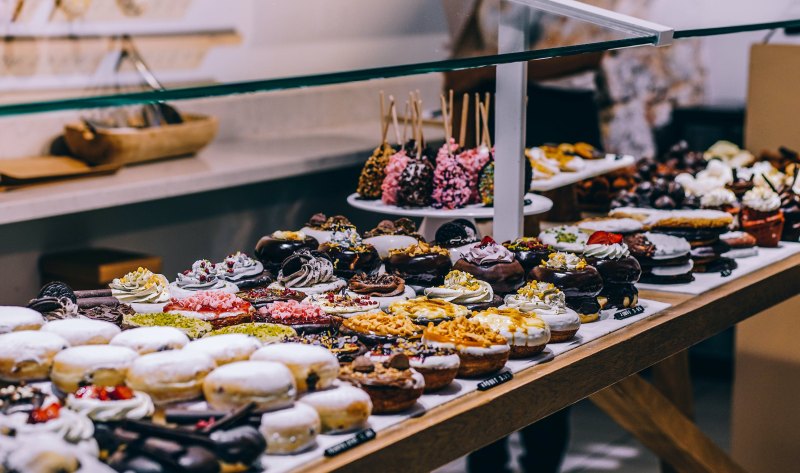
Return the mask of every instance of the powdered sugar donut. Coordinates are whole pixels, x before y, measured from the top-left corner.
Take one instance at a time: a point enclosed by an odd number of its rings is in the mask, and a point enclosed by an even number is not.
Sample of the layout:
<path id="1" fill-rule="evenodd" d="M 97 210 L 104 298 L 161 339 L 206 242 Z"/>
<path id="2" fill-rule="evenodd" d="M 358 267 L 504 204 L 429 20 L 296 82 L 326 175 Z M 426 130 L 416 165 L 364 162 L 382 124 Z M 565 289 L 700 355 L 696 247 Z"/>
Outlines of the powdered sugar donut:
<path id="1" fill-rule="evenodd" d="M 47 379 L 55 355 L 64 349 L 70 346 L 68 341 L 57 334 L 30 330 L 7 333 L 0 336 L 0 379 L 9 382 L 32 381 L 36 380 Z"/>
<path id="2" fill-rule="evenodd" d="M 279 363 L 266 361 L 238 361 L 218 368 L 211 372 L 205 379 L 203 383 L 203 391 L 207 401 L 213 408 L 221 410 L 233 410 L 254 401 L 257 411 L 269 411 L 288 407 L 293 404 L 297 391 L 291 371 L 285 366 Z"/>
<path id="3" fill-rule="evenodd" d="M 66 394 L 75 392 L 81 385 L 90 384 L 102 386 L 115 386 L 124 384 L 127 369 L 138 356 L 137 352 L 125 347 L 106 345 L 87 345 L 66 349 L 55 356 L 50 377 L 54 387 Z"/>
<path id="4" fill-rule="evenodd" d="M 99 345 L 108 344 L 112 338 L 119 334 L 121 330 L 118 326 L 112 323 L 104 321 L 88 319 L 76 319 L 71 319 L 55 320 L 47 323 L 41 327 L 41 331 L 53 333 L 57 334 L 65 338 L 69 342 L 71 346 L 92 345 Z"/>
<path id="5" fill-rule="evenodd" d="M 122 346 L 132 349 L 142 355 L 155 352 L 180 349 L 189 343 L 189 337 L 182 331 L 173 327 L 142 327 L 124 331 L 113 338 L 110 342 L 111 345 Z"/>
<path id="6" fill-rule="evenodd" d="M 321 420 L 322 432 L 327 434 L 348 432 L 364 428 L 372 411 L 372 404 L 370 396 L 364 391 L 350 385 L 344 384 L 335 388 L 309 393 L 300 398 L 299 403 L 308 405 L 316 410 Z"/>
<path id="7" fill-rule="evenodd" d="M 156 404 L 163 404 L 172 402 L 187 401 L 200 397 L 204 379 L 216 366 L 215 362 L 209 356 L 202 353 L 180 350 L 171 350 L 143 355 L 132 364 L 127 375 L 127 383 L 132 389 L 148 393 Z"/>
<path id="8" fill-rule="evenodd" d="M 295 343 L 285 343 L 265 346 L 253 353 L 250 360 L 267 361 L 273 361 L 285 364 L 293 373 L 297 386 L 298 392 L 302 393 L 308 391 L 320 390 L 329 387 L 337 377 L 339 372 L 339 364 L 336 356 L 324 348 L 318 346 Z"/>
<path id="9" fill-rule="evenodd" d="M 316 410 L 306 404 L 298 403 L 293 407 L 274 412 L 264 414 L 261 419 L 261 424 L 259 430 L 267 442 L 266 454 L 287 454 L 296 453 L 307 449 L 314 445 L 315 440 L 321 429 L 321 422 Z"/>
<path id="10" fill-rule="evenodd" d="M 12 306 L 0 306 L 0 334 L 16 331 L 25 330 L 38 330 L 45 322 L 43 316 L 38 312 L 29 308 Z"/>
<path id="11" fill-rule="evenodd" d="M 248 360 L 252 353 L 261 347 L 261 343 L 257 338 L 248 336 L 243 334 L 223 334 L 196 340 L 191 342 L 184 347 L 184 350 L 204 353 L 214 359 L 218 366 L 221 366 L 232 362 Z"/>

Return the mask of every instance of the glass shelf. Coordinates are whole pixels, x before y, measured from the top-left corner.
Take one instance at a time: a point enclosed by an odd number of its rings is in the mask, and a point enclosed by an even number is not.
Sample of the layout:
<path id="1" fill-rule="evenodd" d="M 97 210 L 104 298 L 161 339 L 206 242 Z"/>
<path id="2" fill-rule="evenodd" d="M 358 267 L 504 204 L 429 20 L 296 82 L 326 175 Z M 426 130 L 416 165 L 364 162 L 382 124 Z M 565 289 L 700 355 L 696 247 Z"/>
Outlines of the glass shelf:
<path id="1" fill-rule="evenodd" d="M 13 71 L 15 50 L 24 52 L 26 45 L 41 53 L 61 47 L 64 62 L 83 51 L 85 42 L 97 42 L 114 53 L 115 40 L 95 20 L 54 25 L 32 25 L 28 36 L 23 25 L 7 26 L 5 39 L 0 46 L 0 71 L 0 116 L 66 110 L 123 106 L 156 101 L 169 101 L 273 91 L 488 66 L 655 44 L 658 38 L 652 34 L 597 26 L 584 20 L 566 19 L 517 2 L 502 1 L 502 8 L 516 9 L 513 14 L 527 14 L 534 25 L 562 22 L 574 28 L 575 34 L 560 35 L 556 44 L 540 28 L 531 30 L 535 39 L 526 50 L 498 54 L 496 33 L 500 15 L 490 9 L 474 10 L 475 2 L 458 0 L 411 2 L 404 0 L 352 0 L 344 8 L 336 2 L 313 1 L 289 2 L 230 0 L 219 22 L 207 21 L 196 32 L 176 18 L 143 31 L 131 18 L 124 22 L 145 59 L 165 86 L 165 91 L 132 91 L 141 81 L 130 66 L 115 72 L 107 66 L 115 61 L 115 56 L 96 58 L 96 69 L 82 76 L 75 71 L 65 77 L 62 90 L 43 92 L 50 83 L 45 80 L 41 90 L 24 88 L 38 78 Z M 738 16 L 717 11 L 708 0 L 699 0 L 696 15 L 680 15 L 668 10 L 649 12 L 621 12 L 675 28 L 675 39 L 787 27 L 800 27 L 800 11 L 747 7 L 754 11 Z M 172 41 L 183 45 L 177 51 L 196 56 L 194 70 L 176 70 L 169 66 L 184 59 L 160 55 Z M 448 46 L 461 31 L 467 31 L 462 38 L 474 47 L 455 51 Z M 206 8 L 213 13 L 219 4 L 212 1 L 198 0 L 192 8 Z M 192 20 L 203 16 L 201 11 L 189 10 L 184 17 Z M 70 36 L 57 36 L 66 30 Z M 468 18 L 480 18 L 471 24 Z"/>

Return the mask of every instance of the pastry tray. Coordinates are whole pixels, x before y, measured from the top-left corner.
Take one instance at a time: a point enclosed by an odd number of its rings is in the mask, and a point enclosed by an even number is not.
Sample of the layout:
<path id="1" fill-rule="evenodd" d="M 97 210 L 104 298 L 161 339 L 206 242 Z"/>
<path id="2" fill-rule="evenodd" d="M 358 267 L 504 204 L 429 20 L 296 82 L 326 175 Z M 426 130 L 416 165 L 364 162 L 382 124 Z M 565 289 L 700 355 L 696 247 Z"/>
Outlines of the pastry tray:
<path id="1" fill-rule="evenodd" d="M 37 184 L 41 184 L 77 178 L 111 174 L 117 171 L 122 166 L 115 164 L 109 164 L 94 166 L 89 165 L 85 162 L 67 156 L 40 156 L 24 158 L 0 160 L 0 190 L 12 190 Z"/>

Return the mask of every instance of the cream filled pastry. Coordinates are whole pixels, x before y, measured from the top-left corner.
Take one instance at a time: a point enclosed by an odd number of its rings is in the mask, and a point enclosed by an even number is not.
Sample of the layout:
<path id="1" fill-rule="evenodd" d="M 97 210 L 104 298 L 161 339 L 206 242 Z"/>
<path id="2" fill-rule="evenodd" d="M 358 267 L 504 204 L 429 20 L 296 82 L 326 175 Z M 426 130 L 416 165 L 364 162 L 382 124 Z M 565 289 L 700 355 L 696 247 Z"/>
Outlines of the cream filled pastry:
<path id="1" fill-rule="evenodd" d="M 41 331 L 44 331 L 57 334 L 63 337 L 69 342 L 71 346 L 88 345 L 97 345 L 108 344 L 116 335 L 120 334 L 120 328 L 114 324 L 108 322 L 96 320 L 75 318 L 75 319 L 54 320 L 42 326 Z"/>
<path id="2" fill-rule="evenodd" d="M 203 353 L 211 357 L 220 366 L 237 361 L 243 361 L 249 359 L 251 354 L 261 347 L 261 343 L 257 338 L 241 334 L 222 334 L 193 341 L 188 343 L 183 349 L 187 351 L 194 351 Z"/>
<path id="3" fill-rule="evenodd" d="M 592 234 L 588 240 L 584 252 L 587 262 L 596 268 L 603 278 L 603 288 L 599 295 L 605 299 L 608 307 L 623 308 L 636 306 L 638 302 L 638 291 L 634 284 L 641 278 L 642 270 L 640 264 L 631 254 L 621 234 L 598 231 Z"/>
<path id="4" fill-rule="evenodd" d="M 65 394 L 73 393 L 81 386 L 89 384 L 101 386 L 116 386 L 124 384 L 127 371 L 130 366 L 138 356 L 136 352 L 126 347 L 107 345 L 86 345 L 63 350 L 54 357 L 50 376 L 53 386 Z"/>
<path id="5" fill-rule="evenodd" d="M 267 444 L 266 454 L 271 455 L 281 455 L 297 453 L 308 449 L 315 445 L 316 438 L 322 429 L 320 418 L 316 410 L 308 405 L 299 403 L 293 407 L 273 412 L 263 414 L 259 429 Z"/>
<path id="6" fill-rule="evenodd" d="M 52 434 L 62 439 L 85 453 L 95 456 L 99 455 L 99 449 L 94 437 L 94 425 L 90 419 L 84 415 L 61 407 L 57 400 L 50 398 L 39 408 L 35 408 L 32 413 L 18 412 L 0 416 L 0 433 L 7 435 L 12 434 L 17 437 L 22 438 L 44 434 Z"/>
<path id="7" fill-rule="evenodd" d="M 11 382 L 32 381 L 46 379 L 49 375 L 54 358 L 56 354 L 69 347 L 69 342 L 58 334 L 27 330 L 8 333 L 0 335 L 0 380 Z"/>
<path id="8" fill-rule="evenodd" d="M 300 250 L 284 260 L 276 281 L 271 287 L 282 289 L 286 288 L 309 294 L 318 294 L 326 292 L 337 292 L 346 286 L 346 282 L 335 276 L 333 263 L 324 255 L 316 251 Z"/>
<path id="9" fill-rule="evenodd" d="M 256 405 L 256 411 L 265 412 L 285 408 L 292 405 L 297 393 L 297 389 L 291 372 L 284 364 L 267 361 L 237 361 L 217 368 L 208 375 L 203 382 L 203 390 L 206 399 L 212 408 L 227 411 L 234 410 L 252 402 Z"/>
<path id="10" fill-rule="evenodd" d="M 567 306 L 576 311 L 580 315 L 582 324 L 598 320 L 601 308 L 597 297 L 603 288 L 603 279 L 598 270 L 592 266 L 588 264 L 586 260 L 572 253 L 555 252 L 549 255 L 548 259 L 531 270 L 529 277 L 534 280 L 552 283 L 565 294 Z"/>
<path id="11" fill-rule="evenodd" d="M 262 263 L 241 252 L 236 252 L 226 257 L 222 262 L 216 263 L 215 268 L 216 273 L 219 278 L 234 284 L 241 290 L 270 282 L 270 278 Z"/>
<path id="12" fill-rule="evenodd" d="M 372 411 L 372 402 L 370 397 L 365 391 L 346 384 L 329 389 L 305 394 L 299 399 L 299 403 L 309 405 L 317 411 L 321 421 L 321 432 L 327 434 L 343 433 L 362 429 L 366 427 L 368 419 Z"/>
<path id="13" fill-rule="evenodd" d="M 165 303 L 170 300 L 169 284 L 167 280 L 163 275 L 155 274 L 149 270 L 141 267 L 136 270 L 127 274 L 121 278 L 116 278 L 108 285 L 112 290 L 112 296 L 121 301 L 127 303 L 158 304 Z"/>
<path id="14" fill-rule="evenodd" d="M 565 294 L 553 284 L 534 280 L 529 282 L 515 293 L 505 297 L 505 307 L 517 309 L 524 313 L 534 313 L 546 322 L 550 328 L 551 334 L 550 342 L 556 343 L 566 341 L 572 338 L 580 327 L 580 318 L 575 311 L 566 307 Z"/>
<path id="15" fill-rule="evenodd" d="M 478 310 L 492 306 L 494 302 L 499 303 L 499 299 L 495 301 L 495 296 L 492 287 L 488 282 L 479 280 L 469 273 L 457 270 L 451 270 L 446 277 L 443 285 L 430 288 L 426 288 L 424 292 L 426 296 L 432 299 L 440 299 L 457 304 L 463 305 L 472 310 Z"/>
<path id="16" fill-rule="evenodd" d="M 202 353 L 180 350 L 172 350 L 161 352 L 151 353 L 140 357 L 133 362 L 127 372 L 126 384 L 135 390 L 148 393 L 156 404 L 160 404 L 192 400 L 201 396 L 204 378 L 217 367 L 215 363 L 209 356 Z"/>
<path id="17" fill-rule="evenodd" d="M 12 306 L 0 306 L 0 334 L 16 331 L 25 330 L 39 330 L 45 322 L 45 320 L 41 313 L 29 308 Z"/>
<path id="18" fill-rule="evenodd" d="M 236 324 L 250 322 L 255 311 L 250 303 L 230 293 L 215 291 L 202 291 L 180 299 L 173 299 L 164 306 L 164 312 L 177 314 L 209 322 L 216 329 Z"/>
<path id="19" fill-rule="evenodd" d="M 469 315 L 470 311 L 467 307 L 449 302 L 443 299 L 430 299 L 424 296 L 404 301 L 393 302 L 389 307 L 389 313 L 395 316 L 407 316 L 416 324 L 438 323 L 458 317 L 465 317 Z"/>
<path id="20" fill-rule="evenodd" d="M 511 349 L 510 358 L 522 358 L 532 356 L 541 352 L 550 340 L 550 329 L 546 322 L 535 313 L 524 313 L 514 308 L 491 308 L 475 314 L 472 319 L 488 326 L 497 332 L 509 342 Z"/>
<path id="21" fill-rule="evenodd" d="M 337 376 L 339 367 L 338 359 L 328 350 L 319 346 L 296 343 L 285 343 L 264 346 L 251 355 L 251 360 L 262 361 L 268 361 L 280 363 L 288 367 L 294 377 L 298 392 L 302 393 L 309 391 L 321 390 L 330 387 Z"/>
<path id="22" fill-rule="evenodd" d="M 191 269 L 186 270 L 182 273 L 178 274 L 176 281 L 170 284 L 170 293 L 173 298 L 180 298 L 187 297 L 197 292 L 204 291 L 218 291 L 231 293 L 235 293 L 239 290 L 236 285 L 219 277 L 217 273 L 216 266 L 208 260 L 198 260 L 193 264 Z"/>
<path id="23" fill-rule="evenodd" d="M 67 395 L 66 405 L 69 409 L 77 412 L 97 422 L 116 422 L 126 420 L 139 420 L 151 417 L 155 410 L 152 400 L 146 393 L 134 391 L 125 386 L 103 387 L 90 385 L 79 388 L 75 393 Z"/>
<path id="24" fill-rule="evenodd" d="M 163 326 L 164 327 L 142 327 L 124 331 L 113 338 L 110 342 L 111 345 L 128 347 L 141 355 L 155 352 L 180 349 L 189 343 L 189 337 L 182 331 L 176 328 Z"/>

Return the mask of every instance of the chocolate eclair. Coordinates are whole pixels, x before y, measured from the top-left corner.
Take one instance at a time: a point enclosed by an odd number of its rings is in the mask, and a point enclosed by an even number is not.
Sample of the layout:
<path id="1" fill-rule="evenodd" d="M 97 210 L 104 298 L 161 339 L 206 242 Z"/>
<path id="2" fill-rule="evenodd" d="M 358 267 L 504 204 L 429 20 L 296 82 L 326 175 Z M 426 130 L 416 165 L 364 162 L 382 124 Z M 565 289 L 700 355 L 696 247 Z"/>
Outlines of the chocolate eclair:
<path id="1" fill-rule="evenodd" d="M 452 265 L 448 250 L 438 246 L 429 245 L 423 241 L 403 249 L 392 250 L 386 263 L 386 271 L 404 279 L 407 284 L 426 287 L 442 284 L 446 275 L 450 270 Z"/>
<path id="2" fill-rule="evenodd" d="M 273 273 L 277 273 L 283 261 L 297 251 L 302 249 L 315 250 L 319 247 L 319 242 L 314 238 L 302 232 L 284 231 L 276 231 L 269 235 L 262 237 L 257 244 L 255 250 L 255 254 L 259 261 L 263 263 L 264 267 Z"/>
<path id="3" fill-rule="evenodd" d="M 548 259 L 533 269 L 530 273 L 535 280 L 552 283 L 564 293 L 567 306 L 580 314 L 582 324 L 598 320 L 601 307 L 597 299 L 603 287 L 603 280 L 598 270 L 576 255 L 571 253 L 556 252 L 551 254 Z"/>
<path id="4" fill-rule="evenodd" d="M 333 263 L 334 273 L 338 276 L 348 279 L 361 272 L 372 274 L 377 272 L 381 264 L 381 259 L 376 248 L 372 245 L 363 241 L 354 227 L 338 226 L 334 228 L 330 241 L 320 244 L 319 251 L 327 255 Z"/>

